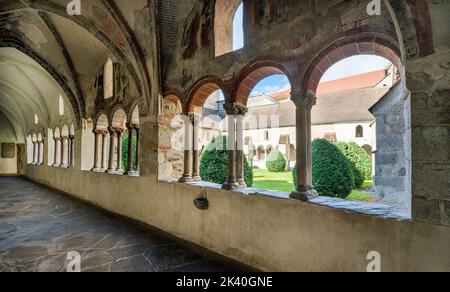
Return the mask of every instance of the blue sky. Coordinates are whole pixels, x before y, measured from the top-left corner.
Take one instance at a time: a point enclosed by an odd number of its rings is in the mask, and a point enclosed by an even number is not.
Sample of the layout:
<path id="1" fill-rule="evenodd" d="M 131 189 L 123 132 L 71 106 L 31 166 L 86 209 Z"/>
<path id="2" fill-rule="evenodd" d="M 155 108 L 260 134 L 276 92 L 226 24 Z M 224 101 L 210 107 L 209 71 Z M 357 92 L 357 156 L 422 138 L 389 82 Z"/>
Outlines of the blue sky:
<path id="1" fill-rule="evenodd" d="M 335 64 L 326 72 L 321 81 L 322 82 L 338 79 L 367 72 L 383 69 L 390 65 L 389 61 L 381 57 L 370 55 L 362 55 L 348 58 Z M 271 76 L 261 81 L 253 90 L 252 94 L 272 93 L 275 92 L 290 88 L 290 84 L 286 76 Z M 233 24 L 233 50 L 238 50 L 244 46 L 243 25 L 243 5 L 241 4 L 236 13 Z"/>

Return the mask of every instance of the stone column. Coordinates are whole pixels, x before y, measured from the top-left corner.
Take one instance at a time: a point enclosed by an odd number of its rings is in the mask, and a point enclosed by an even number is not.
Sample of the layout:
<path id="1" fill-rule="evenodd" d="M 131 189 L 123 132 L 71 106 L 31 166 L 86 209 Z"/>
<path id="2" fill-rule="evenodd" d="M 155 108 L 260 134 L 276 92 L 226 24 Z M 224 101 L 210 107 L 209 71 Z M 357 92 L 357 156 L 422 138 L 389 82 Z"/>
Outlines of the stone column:
<path id="1" fill-rule="evenodd" d="M 101 161 L 100 172 L 105 172 L 106 170 L 106 161 L 105 157 L 107 149 L 106 148 L 106 139 L 107 131 L 103 131 L 100 133 L 102 138 L 101 154 Z"/>
<path id="2" fill-rule="evenodd" d="M 39 140 L 37 143 L 37 154 L 36 165 L 40 166 L 41 164 L 42 166 L 41 159 L 42 159 L 41 156 L 41 143 Z"/>
<path id="3" fill-rule="evenodd" d="M 139 167 L 140 159 L 139 161 L 140 143 L 140 129 L 139 125 L 134 125 L 136 133 L 136 142 L 137 140 L 136 147 L 136 156 L 135 161 L 136 159 L 136 164 L 135 175 L 139 175 Z"/>
<path id="4" fill-rule="evenodd" d="M 128 150 L 127 148 L 128 156 L 127 167 L 125 175 L 133 175 L 133 157 L 134 159 L 133 150 L 133 144 L 134 130 L 134 126 L 131 124 L 127 123 L 128 135 Z"/>
<path id="5" fill-rule="evenodd" d="M 236 152 L 236 179 L 238 186 L 243 188 L 247 187 L 245 182 L 244 163 L 244 118 L 247 112 L 248 112 L 247 108 L 243 107 L 238 107 L 238 111 L 236 119 L 236 143 L 237 147 Z"/>
<path id="6" fill-rule="evenodd" d="M 184 127 L 184 171 L 183 175 L 178 182 L 183 183 L 192 182 L 192 169 L 193 161 L 192 157 L 193 147 L 193 129 L 192 120 L 189 115 L 185 114 L 183 115 Z"/>
<path id="7" fill-rule="evenodd" d="M 53 138 L 54 142 L 54 162 L 52 166 L 54 167 L 58 167 L 58 163 L 57 162 L 58 158 L 57 154 L 58 144 L 58 138 L 53 137 L 55 138 Z"/>
<path id="8" fill-rule="evenodd" d="M 199 160 L 199 155 L 200 151 L 199 142 L 200 137 L 199 136 L 199 125 L 200 117 L 197 115 L 193 114 L 191 117 L 193 127 L 193 157 L 192 176 L 192 180 L 195 181 L 201 181 L 200 173 L 199 169 L 200 165 Z"/>
<path id="9" fill-rule="evenodd" d="M 222 187 L 223 189 L 230 190 L 236 189 L 239 185 L 236 181 L 236 123 L 237 108 L 235 104 L 230 103 L 226 103 L 224 107 L 227 114 L 228 132 L 227 146 L 228 160 L 228 173 L 227 182 L 224 183 Z"/>
<path id="10" fill-rule="evenodd" d="M 67 168 L 66 157 L 66 148 L 65 150 L 66 145 L 67 137 L 62 137 L 61 144 L 61 162 L 60 167 L 63 168 Z"/>
<path id="11" fill-rule="evenodd" d="M 94 165 L 92 171 L 97 172 L 99 171 L 98 162 L 98 144 L 99 132 L 97 130 L 93 130 L 94 136 Z"/>
<path id="12" fill-rule="evenodd" d="M 120 128 L 118 128 L 116 129 L 117 137 L 117 157 L 116 174 L 123 174 L 122 163 L 122 139 L 124 130 Z"/>
<path id="13" fill-rule="evenodd" d="M 106 172 L 110 174 L 114 174 L 115 172 L 113 164 L 114 160 L 114 156 L 115 140 L 117 134 L 115 130 L 111 126 L 108 130 L 110 135 L 110 139 L 108 163 L 108 168 Z"/>
<path id="14" fill-rule="evenodd" d="M 33 147 L 33 156 L 32 163 L 30 164 L 35 165 L 37 163 L 36 160 L 36 143 L 38 142 L 32 141 Z"/>
<path id="15" fill-rule="evenodd" d="M 73 168 L 75 166 L 74 159 L 74 146 L 75 136 L 73 135 L 69 135 L 69 164 L 68 166 L 69 168 Z"/>
<path id="16" fill-rule="evenodd" d="M 296 121 L 297 159 L 297 166 L 296 170 L 297 174 L 297 185 L 295 191 L 291 194 L 291 198 L 306 201 L 316 198 L 318 195 L 314 189 L 312 183 L 312 174 L 311 141 L 311 110 L 316 101 L 316 97 L 312 95 L 303 95 L 293 92 L 293 99 L 296 104 Z"/>

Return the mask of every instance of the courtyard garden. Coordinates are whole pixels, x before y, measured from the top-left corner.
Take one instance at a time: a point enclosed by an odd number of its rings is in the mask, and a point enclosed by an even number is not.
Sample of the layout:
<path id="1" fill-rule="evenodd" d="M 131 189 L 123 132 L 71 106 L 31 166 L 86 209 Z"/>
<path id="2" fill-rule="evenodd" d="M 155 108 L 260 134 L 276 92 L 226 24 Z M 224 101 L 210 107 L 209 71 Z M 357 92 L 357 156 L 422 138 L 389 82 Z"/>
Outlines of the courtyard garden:
<path id="1" fill-rule="evenodd" d="M 321 196 L 340 198 L 349 200 L 366 201 L 374 201 L 375 197 L 371 192 L 373 185 L 371 180 L 372 164 L 370 156 L 360 147 L 355 143 L 331 143 L 326 140 L 320 139 L 312 142 L 312 157 L 313 185 Z M 245 158 L 244 165 L 245 181 L 248 187 L 252 187 L 257 189 L 290 192 L 294 190 L 296 178 L 296 170 L 286 171 L 287 165 L 283 155 L 276 149 L 269 155 L 265 169 L 252 169 Z M 210 143 L 202 154 L 200 165 L 200 173 L 202 180 L 222 184 L 227 180 L 228 158 L 226 147 L 226 137 L 218 137 Z"/>
<path id="2" fill-rule="evenodd" d="M 279 191 L 288 192 L 292 192 L 293 188 L 293 177 L 291 172 L 281 172 L 277 173 L 271 172 L 265 169 L 254 169 L 253 172 L 254 176 L 254 180 L 253 187 L 259 189 Z M 364 201 L 374 201 L 374 196 L 366 192 L 374 186 L 372 180 L 366 180 L 362 186 L 358 188 L 353 189 L 351 193 L 346 197 L 347 200 Z"/>

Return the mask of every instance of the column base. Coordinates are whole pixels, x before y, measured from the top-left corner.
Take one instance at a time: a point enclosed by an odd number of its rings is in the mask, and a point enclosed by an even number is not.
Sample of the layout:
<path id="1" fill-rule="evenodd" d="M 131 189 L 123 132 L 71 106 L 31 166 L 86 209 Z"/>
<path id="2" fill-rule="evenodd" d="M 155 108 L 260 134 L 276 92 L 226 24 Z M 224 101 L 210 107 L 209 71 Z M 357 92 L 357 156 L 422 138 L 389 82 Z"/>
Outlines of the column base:
<path id="1" fill-rule="evenodd" d="M 202 181 L 201 177 L 199 176 L 195 176 L 193 177 L 192 178 L 192 182 L 198 182 Z"/>
<path id="2" fill-rule="evenodd" d="M 293 192 L 291 193 L 290 198 L 293 199 L 294 199 L 307 202 L 319 197 L 319 195 L 316 190 L 315 190 L 311 187 L 309 188 L 302 188 L 301 190 L 297 189 Z"/>
<path id="3" fill-rule="evenodd" d="M 114 173 L 114 174 L 119 175 L 123 175 L 124 173 L 125 172 L 121 169 L 116 169 Z"/>
<path id="4" fill-rule="evenodd" d="M 135 171 L 128 171 L 124 173 L 125 176 L 136 177 L 140 176 L 139 175 L 139 172 Z"/>
<path id="5" fill-rule="evenodd" d="M 247 188 L 247 186 L 244 180 L 242 179 L 243 180 L 238 180 L 237 183 L 240 189 L 241 188 Z"/>
<path id="6" fill-rule="evenodd" d="M 177 181 L 180 183 L 188 183 L 193 182 L 193 178 L 191 177 L 184 176 L 182 177 Z"/>
<path id="7" fill-rule="evenodd" d="M 112 175 L 116 174 L 115 170 L 113 169 L 108 169 L 104 172 L 111 175 Z"/>
<path id="8" fill-rule="evenodd" d="M 222 185 L 222 189 L 225 190 L 230 190 L 228 191 L 235 190 L 241 188 L 239 184 L 236 182 L 226 182 L 226 183 Z"/>

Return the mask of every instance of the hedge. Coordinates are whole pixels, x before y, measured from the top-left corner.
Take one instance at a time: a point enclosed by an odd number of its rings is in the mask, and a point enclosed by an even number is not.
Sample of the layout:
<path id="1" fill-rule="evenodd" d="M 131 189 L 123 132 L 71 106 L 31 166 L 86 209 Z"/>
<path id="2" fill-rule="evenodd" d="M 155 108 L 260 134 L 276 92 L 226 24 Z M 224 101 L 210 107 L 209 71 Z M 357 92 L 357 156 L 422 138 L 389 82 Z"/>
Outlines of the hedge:
<path id="1" fill-rule="evenodd" d="M 228 171 L 228 161 L 227 144 L 227 140 L 225 136 L 221 136 L 214 139 L 204 150 L 201 157 L 200 162 L 200 175 L 203 181 L 211 182 L 219 184 L 223 184 L 227 181 Z M 248 187 L 251 187 L 253 184 L 253 171 L 249 165 L 249 164 L 245 156 L 244 159 L 244 180 Z"/>
<path id="2" fill-rule="evenodd" d="M 364 149 L 363 149 L 357 144 L 353 142 L 349 143 L 339 142 L 335 144 L 338 148 L 349 161 L 351 165 L 354 177 L 355 186 L 360 187 L 363 185 L 365 180 L 371 178 L 372 170 L 372 162 L 370 157 Z"/>

